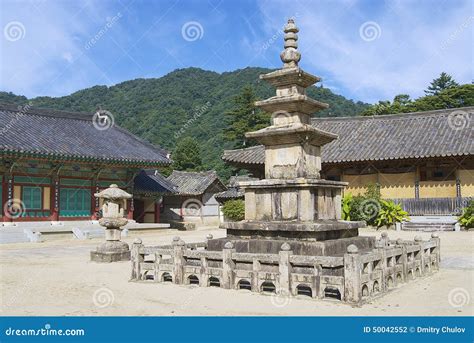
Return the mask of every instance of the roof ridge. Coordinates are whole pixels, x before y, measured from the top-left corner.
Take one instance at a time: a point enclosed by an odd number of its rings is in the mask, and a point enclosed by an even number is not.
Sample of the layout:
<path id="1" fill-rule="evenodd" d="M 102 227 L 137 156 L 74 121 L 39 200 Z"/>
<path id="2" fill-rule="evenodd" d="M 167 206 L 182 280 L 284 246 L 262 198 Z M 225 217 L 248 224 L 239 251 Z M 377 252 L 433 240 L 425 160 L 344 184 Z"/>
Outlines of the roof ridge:
<path id="1" fill-rule="evenodd" d="M 328 121 L 352 121 L 359 120 L 357 121 L 370 120 L 374 120 L 392 119 L 412 117 L 424 117 L 436 115 L 439 115 L 440 113 L 450 115 L 448 114 L 457 111 L 474 111 L 474 106 L 465 106 L 467 107 L 462 107 L 442 109 L 425 111 L 398 113 L 380 115 L 364 116 L 357 116 L 335 117 L 315 117 L 311 118 L 311 122 Z"/>

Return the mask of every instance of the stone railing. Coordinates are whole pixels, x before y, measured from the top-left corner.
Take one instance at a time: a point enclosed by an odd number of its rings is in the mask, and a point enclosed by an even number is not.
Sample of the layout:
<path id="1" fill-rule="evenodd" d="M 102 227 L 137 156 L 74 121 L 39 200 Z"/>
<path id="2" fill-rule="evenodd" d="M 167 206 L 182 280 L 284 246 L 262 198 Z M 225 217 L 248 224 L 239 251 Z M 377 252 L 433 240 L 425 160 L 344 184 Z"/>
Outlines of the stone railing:
<path id="1" fill-rule="evenodd" d="M 355 249 L 348 247 L 348 253 L 343 257 L 346 265 L 345 272 L 345 298 L 347 302 L 354 303 L 363 303 L 398 286 L 399 284 L 404 283 L 419 277 L 427 275 L 439 269 L 440 255 L 440 240 L 437 234 L 433 233 L 430 240 L 423 241 L 421 237 L 417 236 L 414 241 L 402 240 L 389 240 L 386 233 L 382 233 L 382 238 L 376 241 L 376 248 L 372 251 L 368 253 L 359 252 Z"/>
<path id="2" fill-rule="evenodd" d="M 438 269 L 440 257 L 439 250 L 439 239 L 434 233 L 431 240 L 423 241 L 418 237 L 413 241 L 391 241 L 385 234 L 377 242 L 377 248 L 368 253 L 359 251 L 355 245 L 349 246 L 344 256 L 313 256 L 293 255 L 289 243 L 283 243 L 278 254 L 241 253 L 236 251 L 232 242 L 227 242 L 222 251 L 207 251 L 207 242 L 191 244 L 187 244 L 178 237 L 174 237 L 172 245 L 147 247 L 138 239 L 134 242 L 131 253 L 132 269 L 131 281 L 170 282 L 177 284 L 199 285 L 203 287 L 216 286 L 228 289 L 246 289 L 256 292 L 270 292 L 285 295 L 306 295 L 314 298 L 325 299 L 329 298 L 341 300 L 353 304 L 361 304 L 395 287 L 399 284 Z"/>

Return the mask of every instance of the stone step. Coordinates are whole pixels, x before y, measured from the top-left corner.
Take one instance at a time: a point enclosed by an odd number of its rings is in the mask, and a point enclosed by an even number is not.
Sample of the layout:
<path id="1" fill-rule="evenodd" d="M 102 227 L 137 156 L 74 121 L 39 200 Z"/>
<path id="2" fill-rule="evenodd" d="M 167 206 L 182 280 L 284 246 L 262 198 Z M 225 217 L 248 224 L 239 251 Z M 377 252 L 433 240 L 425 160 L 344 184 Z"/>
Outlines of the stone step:
<path id="1" fill-rule="evenodd" d="M 455 224 L 453 223 L 431 222 L 408 222 L 402 224 L 402 230 L 413 231 L 424 231 L 428 232 L 433 231 L 454 231 L 455 229 Z"/>
<path id="2" fill-rule="evenodd" d="M 101 227 L 95 227 L 91 226 L 93 227 L 76 227 L 72 228 L 72 230 L 74 237 L 81 240 L 95 238 L 100 238 L 105 236 L 105 229 Z"/>
<path id="3" fill-rule="evenodd" d="M 0 230 L 0 244 L 15 243 L 19 243 L 30 242 L 30 239 L 29 239 L 27 234 L 22 231 L 24 230 L 18 230 L 14 231 L 12 230 L 6 231 L 2 230 Z"/>

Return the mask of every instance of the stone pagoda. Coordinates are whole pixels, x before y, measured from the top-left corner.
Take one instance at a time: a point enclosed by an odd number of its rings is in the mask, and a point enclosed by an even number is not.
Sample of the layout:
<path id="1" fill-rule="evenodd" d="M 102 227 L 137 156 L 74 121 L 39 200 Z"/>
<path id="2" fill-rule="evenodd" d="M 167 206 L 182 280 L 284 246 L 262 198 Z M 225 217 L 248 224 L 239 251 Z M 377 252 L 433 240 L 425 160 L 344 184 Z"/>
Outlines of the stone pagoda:
<path id="1" fill-rule="evenodd" d="M 317 129 L 311 125 L 311 115 L 320 110 L 327 108 L 328 104 L 317 101 L 306 95 L 306 89 L 321 79 L 304 71 L 298 65 L 302 55 L 297 51 L 298 29 L 291 18 L 284 29 L 284 49 L 280 55 L 283 65 L 283 69 L 259 76 L 276 88 L 276 96 L 256 102 L 256 106 L 271 114 L 271 126 L 245 135 L 255 139 L 265 146 L 265 179 L 257 181 L 241 182 L 239 186 L 245 190 L 245 221 L 224 223 L 223 227 L 227 229 L 228 237 L 234 239 L 238 251 L 242 249 L 252 252 L 278 252 L 283 240 L 289 241 L 293 252 L 305 255 L 318 255 L 343 253 L 348 245 L 356 242 L 365 249 L 372 246 L 369 239 L 358 237 L 359 222 L 340 222 L 341 216 L 341 193 L 346 183 L 321 179 L 321 150 L 324 145 L 336 139 L 337 135 Z M 217 246 L 223 242 L 215 242 Z"/>
<path id="2" fill-rule="evenodd" d="M 435 233 L 429 241 L 416 237 L 414 241 L 390 240 L 385 232 L 380 238 L 358 236 L 358 229 L 365 223 L 341 221 L 341 193 L 347 183 L 320 179 L 321 151 L 325 144 L 337 139 L 336 135 L 312 127 L 310 119 L 312 114 L 329 106 L 306 96 L 306 88 L 319 81 L 319 78 L 305 72 L 298 66 L 301 56 L 297 49 L 298 30 L 293 20 L 289 20 L 284 30 L 285 50 L 280 54 L 284 64 L 282 69 L 260 76 L 276 88 L 276 96 L 256 103 L 258 107 L 272 114 L 270 126 L 254 132 L 247 133 L 247 137 L 257 139 L 265 148 L 265 180 L 239 182 L 245 193 L 245 221 L 227 222 L 220 226 L 227 231 L 226 237 L 214 239 L 210 234 L 204 243 L 187 243 L 176 236 L 170 245 L 145 246 L 139 238 L 133 244 L 131 254 L 132 270 L 131 281 L 168 282 L 205 287 L 220 287 L 230 289 L 245 289 L 253 292 L 274 293 L 280 296 L 307 296 L 317 299 L 337 300 L 356 305 L 360 305 L 414 278 L 431 274 L 439 269 L 440 253 L 440 241 Z"/>

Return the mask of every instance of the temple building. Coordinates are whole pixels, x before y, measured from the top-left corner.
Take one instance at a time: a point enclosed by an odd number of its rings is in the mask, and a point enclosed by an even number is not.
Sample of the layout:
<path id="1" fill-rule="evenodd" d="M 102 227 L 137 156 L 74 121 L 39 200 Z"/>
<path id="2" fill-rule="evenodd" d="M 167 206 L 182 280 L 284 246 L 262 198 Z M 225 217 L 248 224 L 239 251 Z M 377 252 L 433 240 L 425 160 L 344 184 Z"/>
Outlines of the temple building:
<path id="1" fill-rule="evenodd" d="M 461 113 L 468 119 L 473 117 L 474 107 L 466 107 L 423 112 L 363 117 L 311 118 L 311 124 L 319 129 L 337 134 L 338 138 L 323 147 L 321 153 L 322 165 L 321 176 L 327 180 L 344 181 L 350 183 L 344 192 L 355 195 L 364 193 L 368 184 L 379 184 L 381 197 L 402 202 L 412 215 L 443 215 L 452 214 L 464 199 L 474 196 L 474 132 L 472 128 L 472 121 L 467 120 L 463 125 L 455 125 L 455 115 Z M 262 145 L 236 150 L 226 150 L 223 155 L 223 160 L 232 165 L 250 171 L 255 177 L 263 178 L 265 171 L 265 152 Z"/>
<path id="2" fill-rule="evenodd" d="M 175 192 L 166 195 L 163 200 L 163 220 L 171 222 L 177 221 L 180 222 L 188 222 L 209 225 L 218 225 L 220 212 L 219 204 L 215 197 L 215 194 L 228 190 L 222 182 L 215 171 L 195 172 L 177 171 L 173 171 L 171 175 L 166 180 L 175 186 Z"/>
<path id="3" fill-rule="evenodd" d="M 92 195 L 114 184 L 135 196 L 127 202 L 125 210 L 128 219 L 156 222 L 159 218 L 157 211 L 162 195 L 172 191 L 172 187 L 153 176 L 142 172 L 143 169 L 156 169 L 171 164 L 166 151 L 143 140 L 116 125 L 102 126 L 104 118 L 97 118 L 91 113 L 80 113 L 1 104 L 0 109 L 0 193 L 2 200 L 2 209 L 0 213 L 0 220 L 5 226 L 12 222 L 35 221 L 48 221 L 93 220 L 99 218 L 101 205 Z M 151 208 L 149 212 L 144 211 Z"/>

